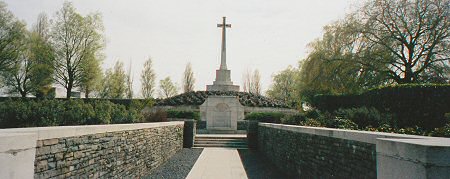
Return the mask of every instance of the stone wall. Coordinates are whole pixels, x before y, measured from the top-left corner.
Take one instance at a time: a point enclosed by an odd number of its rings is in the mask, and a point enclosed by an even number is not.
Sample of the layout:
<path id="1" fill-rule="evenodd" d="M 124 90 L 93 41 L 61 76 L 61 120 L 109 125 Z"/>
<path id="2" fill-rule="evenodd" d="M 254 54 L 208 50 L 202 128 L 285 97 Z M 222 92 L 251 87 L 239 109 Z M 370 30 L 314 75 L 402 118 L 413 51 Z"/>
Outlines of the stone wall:
<path id="1" fill-rule="evenodd" d="M 311 178 L 376 178 L 376 160 L 375 145 L 361 142 L 333 138 L 315 135 L 300 133 L 272 128 L 268 127 L 260 126 L 258 136 L 260 140 L 258 148 L 261 151 L 280 168 L 288 172 L 287 173 L 293 175 L 290 177 Z"/>
<path id="2" fill-rule="evenodd" d="M 34 134 L 38 136 L 34 141 L 35 151 L 35 157 L 29 161 L 34 162 L 34 178 L 66 178 L 70 177 L 79 178 L 138 178 L 149 174 L 155 168 L 167 160 L 183 147 L 183 122 L 167 122 L 165 123 L 131 124 L 115 125 L 83 126 L 48 127 L 42 128 L 30 128 L 6 130 L 1 130 L 0 134 L 13 132 L 24 134 Z M 0 161 L 0 167 L 8 164 Z"/>
<path id="3" fill-rule="evenodd" d="M 293 178 L 441 178 L 446 176 L 450 176 L 450 139 L 375 132 L 356 131 L 335 129 L 308 127 L 261 123 L 257 127 L 257 149 L 277 166 L 281 170 L 288 174 Z M 255 139 L 249 137 L 249 141 Z"/>

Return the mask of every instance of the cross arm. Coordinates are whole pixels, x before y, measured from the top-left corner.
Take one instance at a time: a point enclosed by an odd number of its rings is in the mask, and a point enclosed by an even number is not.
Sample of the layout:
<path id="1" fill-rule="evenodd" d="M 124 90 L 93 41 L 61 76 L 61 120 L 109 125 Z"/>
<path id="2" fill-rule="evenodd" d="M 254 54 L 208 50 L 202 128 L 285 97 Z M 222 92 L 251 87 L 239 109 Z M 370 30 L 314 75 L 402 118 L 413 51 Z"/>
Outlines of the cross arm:
<path id="1" fill-rule="evenodd" d="M 226 29 L 227 28 L 231 28 L 231 24 L 225 24 Z M 218 26 L 219 28 L 225 26 L 222 24 L 217 24 L 217 28 Z"/>

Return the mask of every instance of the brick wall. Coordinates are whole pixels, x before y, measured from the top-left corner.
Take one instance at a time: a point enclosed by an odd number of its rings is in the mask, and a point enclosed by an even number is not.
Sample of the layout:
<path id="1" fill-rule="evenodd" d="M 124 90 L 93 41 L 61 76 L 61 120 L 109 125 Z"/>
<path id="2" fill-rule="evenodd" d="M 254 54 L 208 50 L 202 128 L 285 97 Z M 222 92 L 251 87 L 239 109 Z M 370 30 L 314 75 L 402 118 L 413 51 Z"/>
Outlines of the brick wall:
<path id="1" fill-rule="evenodd" d="M 67 137 L 46 139 L 37 141 L 35 163 L 35 178 L 65 178 L 69 177 L 82 178 L 135 178 L 149 174 L 152 170 L 167 160 L 174 154 L 183 147 L 183 124 L 130 130 L 109 132 Z"/>

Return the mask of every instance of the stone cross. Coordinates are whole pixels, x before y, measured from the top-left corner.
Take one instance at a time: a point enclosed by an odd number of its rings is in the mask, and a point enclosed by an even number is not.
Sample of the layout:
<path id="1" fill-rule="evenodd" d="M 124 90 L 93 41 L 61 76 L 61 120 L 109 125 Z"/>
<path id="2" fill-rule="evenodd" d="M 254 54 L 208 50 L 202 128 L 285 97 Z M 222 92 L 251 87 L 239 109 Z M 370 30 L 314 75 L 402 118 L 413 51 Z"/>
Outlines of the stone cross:
<path id="1" fill-rule="evenodd" d="M 223 21 L 222 24 L 217 24 L 217 27 L 222 28 L 222 39 L 221 60 L 221 64 L 220 69 L 223 70 L 227 70 L 226 57 L 226 28 L 231 28 L 231 24 L 226 24 L 226 17 L 223 17 Z"/>

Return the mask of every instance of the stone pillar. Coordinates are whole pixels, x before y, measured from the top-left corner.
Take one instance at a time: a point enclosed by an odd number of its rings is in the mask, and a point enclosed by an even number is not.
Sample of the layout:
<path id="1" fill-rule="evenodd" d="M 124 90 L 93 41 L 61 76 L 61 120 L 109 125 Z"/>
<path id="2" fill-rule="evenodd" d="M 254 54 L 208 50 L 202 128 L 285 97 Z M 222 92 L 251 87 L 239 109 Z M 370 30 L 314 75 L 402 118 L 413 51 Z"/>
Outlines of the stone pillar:
<path id="1" fill-rule="evenodd" d="M 258 123 L 260 123 L 256 120 L 250 120 L 248 121 L 247 132 L 247 136 L 248 144 L 249 148 L 253 150 L 257 150 L 258 146 Z"/>
<path id="2" fill-rule="evenodd" d="M 196 120 L 190 119 L 189 120 L 185 120 L 184 123 L 183 141 L 183 147 L 186 148 L 192 148 L 194 144 L 195 137 L 196 131 Z"/>
<path id="3" fill-rule="evenodd" d="M 34 168 L 37 139 L 37 134 L 27 133 L 0 133 L 0 178 L 16 179 L 29 178 L 34 178 Z"/>

